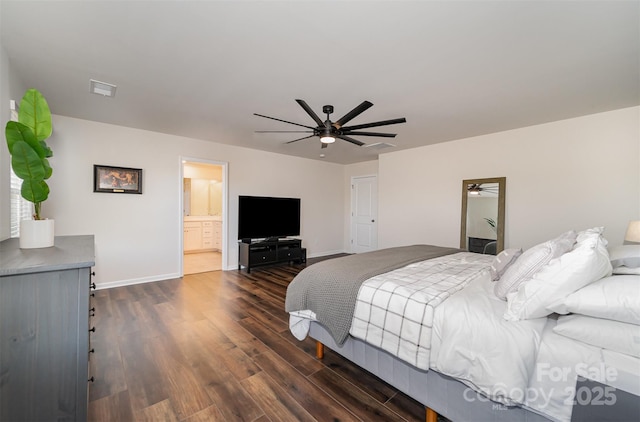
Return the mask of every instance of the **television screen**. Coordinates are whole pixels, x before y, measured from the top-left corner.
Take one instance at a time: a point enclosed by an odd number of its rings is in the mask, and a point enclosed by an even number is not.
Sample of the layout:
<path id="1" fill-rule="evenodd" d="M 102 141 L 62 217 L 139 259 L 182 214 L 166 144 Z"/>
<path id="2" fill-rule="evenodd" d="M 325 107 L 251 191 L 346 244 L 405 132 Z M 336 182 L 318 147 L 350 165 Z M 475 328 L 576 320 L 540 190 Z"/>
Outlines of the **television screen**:
<path id="1" fill-rule="evenodd" d="M 274 238 L 290 236 L 296 236 L 300 234 L 300 198 L 284 198 L 249 196 L 239 196 L 238 229 L 238 239 L 251 239 Z"/>

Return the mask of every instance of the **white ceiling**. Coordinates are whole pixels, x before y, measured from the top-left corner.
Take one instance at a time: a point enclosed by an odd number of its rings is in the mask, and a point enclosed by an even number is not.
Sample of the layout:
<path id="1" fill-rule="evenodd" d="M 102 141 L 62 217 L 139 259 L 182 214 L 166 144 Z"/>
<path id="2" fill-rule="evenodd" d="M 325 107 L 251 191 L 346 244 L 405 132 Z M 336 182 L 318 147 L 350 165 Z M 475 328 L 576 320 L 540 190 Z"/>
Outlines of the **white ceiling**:
<path id="1" fill-rule="evenodd" d="M 324 151 L 324 160 L 344 164 L 376 159 L 376 154 L 548 122 L 640 104 L 640 1 L 156 1 L 0 1 L 1 39 L 12 67 L 26 86 L 40 89 L 56 114 L 315 159 Z M 313 121 L 294 100 L 303 98 L 323 119 L 322 106 L 328 104 L 335 106 L 334 121 L 366 99 L 375 105 L 350 122 L 354 124 L 405 117 L 408 123 L 374 129 L 399 134 L 395 139 L 358 138 L 367 143 L 386 141 L 398 145 L 391 149 L 362 148 L 340 140 L 321 151 L 318 138 L 285 145 L 302 134 L 259 134 L 255 130 L 296 130 L 294 126 L 254 116 L 258 113 L 313 126 Z M 89 93 L 90 78 L 118 85 L 116 96 L 111 99 Z"/>

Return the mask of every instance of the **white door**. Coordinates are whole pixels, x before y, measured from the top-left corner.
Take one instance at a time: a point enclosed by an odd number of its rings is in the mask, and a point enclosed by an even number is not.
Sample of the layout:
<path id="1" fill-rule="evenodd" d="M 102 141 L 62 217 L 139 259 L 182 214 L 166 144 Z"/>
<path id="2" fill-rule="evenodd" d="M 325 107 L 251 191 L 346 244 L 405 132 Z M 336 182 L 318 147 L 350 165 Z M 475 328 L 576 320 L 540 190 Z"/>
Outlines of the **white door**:
<path id="1" fill-rule="evenodd" d="M 377 249 L 377 176 L 366 176 L 362 177 L 352 177 L 351 182 L 351 253 L 357 253 L 367 252 Z"/>

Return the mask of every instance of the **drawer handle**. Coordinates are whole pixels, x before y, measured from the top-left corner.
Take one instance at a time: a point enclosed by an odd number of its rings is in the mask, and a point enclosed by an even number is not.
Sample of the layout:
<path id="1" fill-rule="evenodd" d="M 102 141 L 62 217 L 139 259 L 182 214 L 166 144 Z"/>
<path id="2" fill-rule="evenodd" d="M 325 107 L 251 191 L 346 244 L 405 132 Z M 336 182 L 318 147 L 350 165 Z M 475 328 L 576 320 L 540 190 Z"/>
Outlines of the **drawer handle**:
<path id="1" fill-rule="evenodd" d="M 94 290 L 96 289 L 96 285 L 93 281 L 91 284 L 90 282 L 90 289 Z"/>
<path id="2" fill-rule="evenodd" d="M 95 349 L 93 348 L 89 350 L 89 353 L 95 353 Z"/>
<path id="3" fill-rule="evenodd" d="M 95 316 L 95 307 L 93 307 L 89 309 L 90 314 L 89 315 L 89 316 L 93 316 L 91 317 Z"/>
<path id="4" fill-rule="evenodd" d="M 95 378 L 94 376 L 90 376 L 92 377 L 88 379 L 88 382 L 92 382 L 91 383 L 95 382 Z"/>
<path id="5" fill-rule="evenodd" d="M 95 334 L 96 328 L 95 326 L 88 330 L 90 332 L 94 332 Z"/>

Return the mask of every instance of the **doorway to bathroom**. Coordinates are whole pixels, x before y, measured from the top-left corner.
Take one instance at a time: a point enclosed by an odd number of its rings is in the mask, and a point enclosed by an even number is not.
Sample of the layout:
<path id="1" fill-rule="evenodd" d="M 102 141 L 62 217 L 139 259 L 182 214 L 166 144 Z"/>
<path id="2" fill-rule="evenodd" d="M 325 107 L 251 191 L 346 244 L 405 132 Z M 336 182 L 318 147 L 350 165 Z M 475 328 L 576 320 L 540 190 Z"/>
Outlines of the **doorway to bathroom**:
<path id="1" fill-rule="evenodd" d="M 184 275 L 213 271 L 223 270 L 225 259 L 226 223 L 226 163 L 195 159 L 183 158 L 182 163 L 182 209 L 183 243 L 182 266 Z"/>

